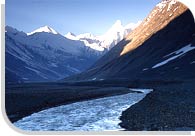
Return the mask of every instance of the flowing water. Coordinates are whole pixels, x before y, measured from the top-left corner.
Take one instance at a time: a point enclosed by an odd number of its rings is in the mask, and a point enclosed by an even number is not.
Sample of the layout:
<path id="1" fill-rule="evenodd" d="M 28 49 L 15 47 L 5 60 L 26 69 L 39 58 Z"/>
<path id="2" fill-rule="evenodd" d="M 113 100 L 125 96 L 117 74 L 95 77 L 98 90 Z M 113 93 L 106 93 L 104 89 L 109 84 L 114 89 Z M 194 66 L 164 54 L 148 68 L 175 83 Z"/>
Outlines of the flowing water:
<path id="1" fill-rule="evenodd" d="M 141 91 L 144 93 L 131 93 L 109 97 L 102 98 L 86 101 L 78 102 L 66 105 L 56 107 L 48 109 L 35 113 L 20 120 L 14 123 L 15 126 L 19 128 L 24 130 L 41 131 L 72 131 L 76 130 L 81 131 L 101 131 L 118 130 L 122 130 L 122 128 L 118 125 L 120 122 L 119 118 L 121 115 L 121 113 L 132 105 L 138 102 L 145 97 L 145 95 L 151 91 L 151 89 L 140 89 L 134 91 Z"/>

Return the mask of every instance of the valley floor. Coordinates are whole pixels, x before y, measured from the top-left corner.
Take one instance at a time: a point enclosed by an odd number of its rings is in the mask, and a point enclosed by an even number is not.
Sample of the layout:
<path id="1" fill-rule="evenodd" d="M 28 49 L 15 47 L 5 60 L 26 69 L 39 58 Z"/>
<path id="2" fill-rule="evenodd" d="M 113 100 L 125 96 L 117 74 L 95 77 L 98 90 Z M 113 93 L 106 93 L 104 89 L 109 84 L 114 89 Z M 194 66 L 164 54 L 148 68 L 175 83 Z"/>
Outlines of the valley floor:
<path id="1" fill-rule="evenodd" d="M 126 130 L 130 131 L 151 130 L 195 130 L 195 91 L 194 87 L 195 79 L 193 79 L 186 81 L 130 81 L 102 81 L 100 82 L 96 81 L 92 82 L 76 83 L 41 83 L 14 85 L 6 85 L 6 111 L 9 119 L 14 122 L 24 117 L 36 112 L 53 107 L 71 103 L 81 101 L 92 99 L 125 94 L 130 93 L 134 93 L 128 88 L 151 88 L 155 90 L 150 93 L 146 95 L 146 97 L 122 113 L 120 126 Z"/>

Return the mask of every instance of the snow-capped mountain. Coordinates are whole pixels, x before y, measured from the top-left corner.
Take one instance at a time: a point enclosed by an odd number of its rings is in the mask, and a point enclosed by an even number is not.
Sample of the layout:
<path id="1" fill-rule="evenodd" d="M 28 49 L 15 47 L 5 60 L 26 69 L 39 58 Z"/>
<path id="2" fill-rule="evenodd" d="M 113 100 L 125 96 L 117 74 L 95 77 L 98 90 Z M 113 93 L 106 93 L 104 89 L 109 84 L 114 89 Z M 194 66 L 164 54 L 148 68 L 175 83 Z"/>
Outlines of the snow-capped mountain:
<path id="1" fill-rule="evenodd" d="M 132 25 L 127 25 L 124 28 L 119 20 L 102 36 L 95 36 L 89 33 L 81 34 L 76 36 L 72 33 L 68 33 L 67 35 L 63 36 L 52 28 L 48 26 L 44 26 L 37 29 L 29 33 L 25 33 L 17 30 L 17 29 L 7 26 L 6 27 L 6 78 L 7 82 L 19 82 L 27 81 L 25 82 L 34 81 L 51 81 L 66 77 L 74 74 L 79 73 L 88 68 L 99 58 L 104 55 L 104 54 L 121 40 L 133 29 Z"/>
<path id="2" fill-rule="evenodd" d="M 113 26 L 103 35 L 99 37 L 101 42 L 102 43 L 100 43 L 102 47 L 107 48 L 109 50 L 113 47 L 123 39 L 134 29 L 141 23 L 139 22 L 135 24 L 131 23 L 126 25 L 127 26 L 123 26 L 120 20 L 117 20 Z"/>
<path id="3" fill-rule="evenodd" d="M 67 80 L 82 80 L 87 81 L 91 80 L 122 79 L 134 81 L 139 79 L 146 80 L 163 80 L 182 80 L 191 78 L 195 78 L 195 71 L 194 73 L 195 65 L 195 25 L 193 15 L 187 7 L 181 3 L 175 0 L 164 0 L 156 6 L 141 24 L 130 33 L 125 39 L 120 42 L 94 64 L 91 68 L 84 72 L 66 79 Z M 120 26 L 120 23 L 117 24 Z"/>
<path id="4" fill-rule="evenodd" d="M 107 51 L 111 49 L 113 47 L 125 37 L 142 22 L 139 21 L 138 23 L 130 23 L 125 26 L 123 26 L 120 20 L 117 20 L 105 34 L 98 36 L 94 36 L 94 35 L 90 33 L 86 33 L 82 34 L 76 36 L 76 35 L 70 32 L 65 35 L 66 38 L 73 40 L 79 40 L 84 42 L 86 46 L 87 46 L 94 49 L 101 51 Z"/>
<path id="5" fill-rule="evenodd" d="M 91 48 L 86 46 L 83 41 L 77 41 L 68 39 L 58 33 L 53 29 L 47 26 L 38 29 L 32 32 L 27 34 L 19 31 L 11 27 L 6 26 L 5 40 L 6 46 L 6 82 L 41 81 L 52 81 L 78 73 L 86 69 L 94 63 L 104 52 L 102 51 L 95 50 Z"/>

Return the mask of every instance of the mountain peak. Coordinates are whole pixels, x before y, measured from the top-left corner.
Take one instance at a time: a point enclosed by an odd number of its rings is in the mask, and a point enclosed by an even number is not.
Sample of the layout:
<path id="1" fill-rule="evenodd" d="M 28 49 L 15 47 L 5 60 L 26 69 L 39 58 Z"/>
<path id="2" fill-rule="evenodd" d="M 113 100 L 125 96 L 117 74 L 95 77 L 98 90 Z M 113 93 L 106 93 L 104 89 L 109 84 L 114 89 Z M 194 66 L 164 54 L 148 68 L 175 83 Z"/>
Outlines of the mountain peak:
<path id="1" fill-rule="evenodd" d="M 10 32 L 14 33 L 18 32 L 18 30 L 10 26 L 5 26 L 5 32 Z"/>
<path id="2" fill-rule="evenodd" d="M 14 34 L 15 35 L 22 36 L 26 36 L 26 33 L 22 31 L 17 30 L 17 29 L 7 25 L 6 27 L 5 25 L 5 33 Z"/>
<path id="3" fill-rule="evenodd" d="M 124 29 L 120 20 L 117 20 L 107 32 L 107 35 L 109 33 L 110 34 L 118 32 Z"/>
<path id="4" fill-rule="evenodd" d="M 33 31 L 33 32 L 28 33 L 26 34 L 31 35 L 35 33 L 43 32 L 55 34 L 58 34 L 58 32 L 57 32 L 53 29 L 50 27 L 46 25 L 46 26 L 41 27 Z"/>
<path id="5" fill-rule="evenodd" d="M 122 22 L 119 20 L 117 20 L 112 27 L 117 28 L 122 26 Z"/>

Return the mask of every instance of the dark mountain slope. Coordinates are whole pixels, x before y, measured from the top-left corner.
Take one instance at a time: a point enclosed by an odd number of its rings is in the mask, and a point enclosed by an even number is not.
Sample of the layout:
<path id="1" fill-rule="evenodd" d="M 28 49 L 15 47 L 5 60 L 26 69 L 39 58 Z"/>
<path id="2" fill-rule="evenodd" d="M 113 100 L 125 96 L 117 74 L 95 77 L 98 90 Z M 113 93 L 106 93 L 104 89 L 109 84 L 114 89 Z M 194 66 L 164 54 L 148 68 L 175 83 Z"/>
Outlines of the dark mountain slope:
<path id="1" fill-rule="evenodd" d="M 194 68 L 195 63 L 192 62 L 195 60 L 194 41 L 195 25 L 193 17 L 188 8 L 184 5 L 178 2 L 173 3 L 173 1 L 164 1 L 157 5 L 146 19 L 142 23 L 142 24 L 131 33 L 122 41 L 107 54 L 100 59 L 96 64 L 96 65 L 87 71 L 75 76 L 65 79 L 68 80 L 76 81 L 91 80 L 122 79 L 130 80 L 143 79 L 158 79 L 162 80 L 167 79 L 177 79 L 190 78 L 195 77 Z M 157 67 L 155 66 L 161 63 L 166 63 Z M 103 60 L 107 60 L 105 64 Z"/>

